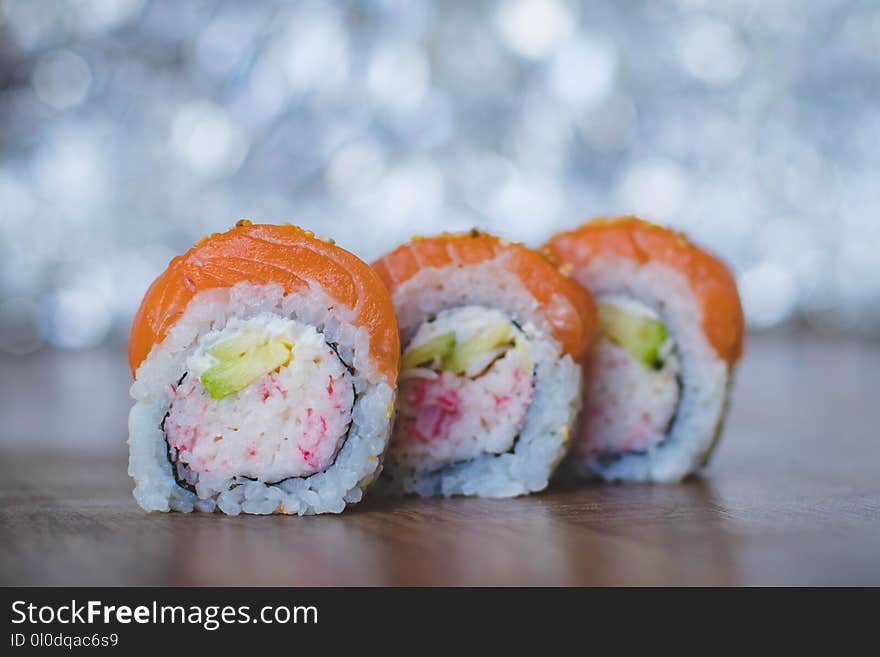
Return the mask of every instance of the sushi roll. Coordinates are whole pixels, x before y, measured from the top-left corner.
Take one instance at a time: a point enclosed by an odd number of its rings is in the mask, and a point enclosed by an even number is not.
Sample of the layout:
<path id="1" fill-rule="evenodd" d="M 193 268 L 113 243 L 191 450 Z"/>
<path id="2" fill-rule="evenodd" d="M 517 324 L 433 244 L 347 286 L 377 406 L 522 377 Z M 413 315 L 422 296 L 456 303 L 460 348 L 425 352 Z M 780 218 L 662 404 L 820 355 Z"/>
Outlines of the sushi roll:
<path id="1" fill-rule="evenodd" d="M 414 239 L 382 257 L 374 266 L 390 290 L 398 318 L 402 348 L 398 411 L 383 477 L 385 491 L 401 494 L 509 497 L 543 489 L 567 450 L 581 406 L 581 368 L 578 362 L 593 336 L 597 312 L 589 294 L 565 275 L 544 254 L 476 230 L 466 233 Z"/>
<path id="2" fill-rule="evenodd" d="M 357 257 L 306 230 L 289 225 L 253 225 L 244 219 L 229 231 L 201 239 L 185 255 L 174 258 L 148 290 L 132 323 L 128 356 L 135 380 L 130 390 L 135 402 L 129 418 L 130 474 L 135 480 L 135 499 L 145 510 L 305 514 L 341 512 L 347 504 L 359 501 L 366 487 L 379 475 L 392 424 L 399 356 L 398 332 L 390 295 L 374 271 Z"/>
<path id="3" fill-rule="evenodd" d="M 600 219 L 554 236 L 548 243 L 549 252 L 572 268 L 572 276 L 594 294 L 599 310 L 600 335 L 586 361 L 585 407 L 582 430 L 572 450 L 571 459 L 575 470 L 583 475 L 612 481 L 677 482 L 704 466 L 720 436 L 734 368 L 743 347 L 743 312 L 734 279 L 724 263 L 675 232 L 631 216 L 614 219 Z"/>

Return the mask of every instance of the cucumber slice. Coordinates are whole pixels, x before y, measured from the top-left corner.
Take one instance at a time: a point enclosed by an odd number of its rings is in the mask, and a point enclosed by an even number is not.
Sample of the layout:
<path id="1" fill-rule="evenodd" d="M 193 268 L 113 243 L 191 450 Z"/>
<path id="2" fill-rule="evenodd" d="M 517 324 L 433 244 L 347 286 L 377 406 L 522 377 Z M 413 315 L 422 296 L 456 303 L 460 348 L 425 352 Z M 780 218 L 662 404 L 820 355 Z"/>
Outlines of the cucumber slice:
<path id="1" fill-rule="evenodd" d="M 239 336 L 223 342 L 210 349 L 208 353 L 220 361 L 204 372 L 201 377 L 202 383 L 213 399 L 220 399 L 243 390 L 258 378 L 288 363 L 292 357 L 293 344 L 286 340 L 278 338 L 269 340 L 254 333 Z"/>
<path id="2" fill-rule="evenodd" d="M 468 371 L 471 361 L 510 342 L 512 338 L 511 333 L 511 326 L 509 322 L 499 322 L 482 329 L 470 338 L 457 345 L 453 351 L 443 363 L 442 369 L 462 375 Z"/>
<path id="3" fill-rule="evenodd" d="M 433 338 L 422 344 L 406 350 L 403 355 L 401 365 L 401 370 L 411 369 L 420 365 L 442 363 L 447 356 L 452 352 L 456 345 L 455 331 L 449 331 Z"/>
<path id="4" fill-rule="evenodd" d="M 630 313 L 614 304 L 606 303 L 598 303 L 600 328 L 607 337 L 630 353 L 633 357 L 648 367 L 661 367 L 660 349 L 667 339 L 667 331 L 665 325 L 660 321 L 647 316 Z"/>
<path id="5" fill-rule="evenodd" d="M 266 341 L 265 338 L 256 333 L 251 331 L 226 340 L 219 343 L 208 350 L 209 354 L 220 360 L 230 360 L 234 358 L 244 356 L 247 351 Z"/>

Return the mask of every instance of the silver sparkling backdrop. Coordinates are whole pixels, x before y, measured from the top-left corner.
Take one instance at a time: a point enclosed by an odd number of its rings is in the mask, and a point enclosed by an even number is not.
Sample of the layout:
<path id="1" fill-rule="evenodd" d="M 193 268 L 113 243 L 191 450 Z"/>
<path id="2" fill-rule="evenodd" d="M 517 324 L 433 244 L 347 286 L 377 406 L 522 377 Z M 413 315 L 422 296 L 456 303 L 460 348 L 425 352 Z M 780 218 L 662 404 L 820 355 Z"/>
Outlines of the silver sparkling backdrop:
<path id="1" fill-rule="evenodd" d="M 123 0 L 0 0 L 0 349 L 25 354 L 47 344 L 74 350 L 125 339 L 131 315 L 147 285 L 175 255 L 205 233 L 225 229 L 238 218 L 301 223 L 370 259 L 412 234 L 481 226 L 537 245 L 554 230 L 599 213 L 635 212 L 682 229 L 726 258 L 735 269 L 752 328 L 803 326 L 880 336 L 880 3 L 867 1 L 720 0 L 566 2 L 561 0 L 319 2 Z"/>

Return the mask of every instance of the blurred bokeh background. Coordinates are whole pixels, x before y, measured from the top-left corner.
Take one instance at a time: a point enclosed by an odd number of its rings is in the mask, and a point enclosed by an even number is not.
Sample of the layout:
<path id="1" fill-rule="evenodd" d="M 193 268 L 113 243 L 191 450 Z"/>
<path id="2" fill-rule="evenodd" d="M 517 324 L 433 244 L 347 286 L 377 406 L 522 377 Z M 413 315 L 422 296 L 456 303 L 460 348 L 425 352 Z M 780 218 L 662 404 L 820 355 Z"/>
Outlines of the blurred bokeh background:
<path id="1" fill-rule="evenodd" d="M 308 583 L 349 584 L 404 579 L 412 563 L 432 563 L 429 578 L 497 582 L 568 583 L 591 572 L 604 581 L 616 562 L 626 582 L 668 574 L 692 583 L 865 583 L 877 580 L 877 441 L 880 358 L 880 0 L 0 0 L 0 460 L 6 482 L 0 501 L 0 580 L 35 583 L 289 583 L 304 556 Z M 538 246 L 553 232 L 599 214 L 636 213 L 686 231 L 727 260 L 737 276 L 750 328 L 723 440 L 705 478 L 694 486 L 598 491 L 572 534 L 562 530 L 579 514 L 538 497 L 521 500 L 491 536 L 491 507 L 483 507 L 479 536 L 464 531 L 465 512 L 435 542 L 429 520 L 403 543 L 388 541 L 359 515 L 298 527 L 188 521 L 156 529 L 136 512 L 125 470 L 130 374 L 124 350 L 131 318 L 147 286 L 175 255 L 206 233 L 225 230 L 238 219 L 302 224 L 371 260 L 414 233 L 482 227 Z M 669 549 L 683 531 L 694 565 L 677 571 Z M 542 545 L 550 559 L 533 559 L 533 545 Z"/>
<path id="2" fill-rule="evenodd" d="M 124 344 L 131 316 L 150 280 L 200 235 L 228 228 L 237 218 L 301 223 L 370 259 L 411 234 L 479 226 L 537 245 L 553 231 L 595 214 L 635 212 L 685 230 L 725 258 L 735 268 L 752 330 L 807 328 L 848 335 L 880 336 L 880 4 L 869 0 L 717 0 L 616 1 L 514 0 L 411 2 L 403 0 L 324 2 L 206 0 L 0 0 L 0 351 L 29 354 L 48 346 L 75 351 Z"/>

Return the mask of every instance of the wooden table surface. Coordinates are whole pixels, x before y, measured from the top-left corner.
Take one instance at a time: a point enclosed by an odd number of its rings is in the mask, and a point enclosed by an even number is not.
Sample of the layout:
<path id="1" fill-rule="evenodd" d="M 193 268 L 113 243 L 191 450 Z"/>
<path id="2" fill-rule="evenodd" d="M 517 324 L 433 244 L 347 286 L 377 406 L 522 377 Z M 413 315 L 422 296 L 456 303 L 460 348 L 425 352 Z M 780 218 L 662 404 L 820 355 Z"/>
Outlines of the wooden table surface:
<path id="1" fill-rule="evenodd" d="M 801 336 L 752 338 L 740 370 L 726 433 L 712 464 L 699 479 L 677 486 L 583 486 L 509 500 L 456 499 L 369 499 L 337 517 L 228 517 L 218 514 L 144 514 L 131 498 L 124 447 L 128 380 L 123 356 L 113 351 L 84 354 L 43 353 L 37 356 L 0 358 L 0 585 L 594 585 L 617 584 L 677 585 L 880 584 L 880 345 Z"/>

